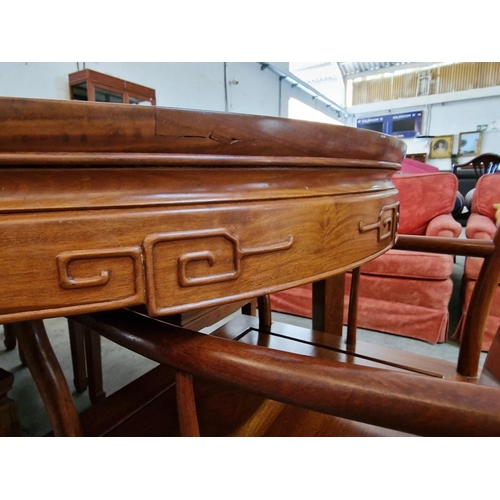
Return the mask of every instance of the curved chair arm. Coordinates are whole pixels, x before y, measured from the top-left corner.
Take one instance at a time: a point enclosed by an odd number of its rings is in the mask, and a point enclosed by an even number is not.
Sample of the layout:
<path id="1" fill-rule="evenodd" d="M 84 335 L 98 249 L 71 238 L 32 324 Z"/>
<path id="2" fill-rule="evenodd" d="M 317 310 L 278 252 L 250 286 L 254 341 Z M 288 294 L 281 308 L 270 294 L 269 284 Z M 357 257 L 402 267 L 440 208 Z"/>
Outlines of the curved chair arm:
<path id="1" fill-rule="evenodd" d="M 476 377 L 478 373 L 479 362 L 482 340 L 487 319 L 498 283 L 500 276 L 500 228 L 497 228 L 493 241 L 487 240 L 460 239 L 402 235 L 398 237 L 394 248 L 405 250 L 410 250 L 457 255 L 480 257 L 484 258 L 476 285 L 473 291 L 469 305 L 469 311 L 465 318 L 460 346 L 457 370 L 459 374 L 468 377 Z"/>
<path id="2" fill-rule="evenodd" d="M 378 369 L 290 353 L 258 346 L 253 346 L 187 330 L 123 309 L 118 313 L 112 312 L 76 316 L 71 319 L 99 332 L 109 339 L 148 358 L 186 373 L 255 393 L 268 398 L 349 419 L 420 435 L 449 436 L 500 435 L 500 389 L 496 388 Z"/>
<path id="3" fill-rule="evenodd" d="M 484 257 L 492 255 L 495 250 L 495 244 L 489 240 L 478 240 L 456 239 L 437 237 L 414 235 L 398 235 L 396 242 L 393 248 L 400 250 L 407 250 L 456 255 L 479 257 Z"/>
<path id="4" fill-rule="evenodd" d="M 466 237 L 470 239 L 493 239 L 497 228 L 494 221 L 485 215 L 480 214 L 475 212 L 472 212 L 469 217 L 466 227 Z"/>
<path id="5" fill-rule="evenodd" d="M 452 214 L 441 214 L 432 219 L 429 223 L 426 229 L 426 236 L 447 237 L 457 238 L 461 235 L 462 228 L 461 224 L 453 218 Z"/>

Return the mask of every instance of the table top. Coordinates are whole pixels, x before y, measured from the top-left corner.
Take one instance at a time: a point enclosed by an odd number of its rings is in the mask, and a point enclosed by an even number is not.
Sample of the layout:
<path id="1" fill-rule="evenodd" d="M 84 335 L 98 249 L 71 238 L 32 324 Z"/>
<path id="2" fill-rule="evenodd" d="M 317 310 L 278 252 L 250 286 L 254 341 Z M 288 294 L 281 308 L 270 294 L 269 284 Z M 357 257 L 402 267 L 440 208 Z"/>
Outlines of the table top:
<path id="1" fill-rule="evenodd" d="M 272 117 L 115 104 L 8 98 L 0 98 L 0 232 L 3 244 L 0 250 L 0 263 L 4 276 L 0 298 L 0 323 L 66 315 L 144 304 L 151 315 L 171 314 L 251 298 L 334 275 L 370 260 L 391 247 L 396 236 L 398 210 L 397 193 L 390 179 L 399 168 L 406 148 L 400 140 L 374 132 L 341 126 Z"/>

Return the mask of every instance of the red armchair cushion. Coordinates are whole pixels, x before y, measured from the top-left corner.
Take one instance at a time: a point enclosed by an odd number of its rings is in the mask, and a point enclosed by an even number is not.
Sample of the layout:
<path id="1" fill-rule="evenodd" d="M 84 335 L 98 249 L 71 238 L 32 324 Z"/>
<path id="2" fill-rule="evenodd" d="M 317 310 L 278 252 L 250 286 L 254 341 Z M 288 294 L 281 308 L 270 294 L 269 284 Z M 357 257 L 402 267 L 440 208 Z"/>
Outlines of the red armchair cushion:
<path id="1" fill-rule="evenodd" d="M 473 197 L 471 211 L 484 215 L 495 221 L 495 214 L 496 210 L 494 209 L 493 205 L 500 202 L 500 174 L 485 174 L 477 181 L 475 191 Z"/>
<path id="2" fill-rule="evenodd" d="M 453 269 L 453 256 L 449 255 L 397 250 L 390 250 L 383 255 L 361 266 L 361 273 L 366 274 L 377 275 L 387 277 L 399 277 L 428 280 L 446 280 L 451 276 Z"/>
<path id="3" fill-rule="evenodd" d="M 403 234 L 425 235 L 426 229 L 431 219 L 443 214 L 450 214 L 454 209 L 458 187 L 458 178 L 450 172 L 439 172 L 424 174 L 395 174 L 391 179 L 398 190 L 401 209 L 398 233 Z"/>

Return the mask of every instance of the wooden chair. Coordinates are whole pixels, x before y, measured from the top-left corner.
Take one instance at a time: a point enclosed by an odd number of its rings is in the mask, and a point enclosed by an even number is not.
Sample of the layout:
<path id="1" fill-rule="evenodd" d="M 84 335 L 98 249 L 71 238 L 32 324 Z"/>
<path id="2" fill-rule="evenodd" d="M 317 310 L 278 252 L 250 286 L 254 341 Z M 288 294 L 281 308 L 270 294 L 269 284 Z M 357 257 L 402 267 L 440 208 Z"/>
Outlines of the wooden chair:
<path id="1" fill-rule="evenodd" d="M 466 162 L 459 164 L 453 164 L 453 171 L 456 175 L 459 170 L 466 169 L 473 169 L 477 180 L 483 175 L 489 173 L 493 173 L 497 172 L 500 165 L 500 156 L 496 154 L 492 153 L 483 153 Z"/>
<path id="2" fill-rule="evenodd" d="M 358 302 L 358 324 L 361 328 L 420 340 L 433 344 L 447 341 L 449 327 L 449 305 L 453 290 L 452 274 L 453 270 L 453 256 L 431 253 L 399 251 L 391 249 L 360 267 Z M 463 226 L 452 217 L 458 184 L 455 176 L 449 172 L 433 172 L 421 174 L 396 174 L 392 176 L 392 181 L 398 190 L 400 207 L 398 235 L 421 235 L 459 238 Z M 273 311 L 311 318 L 312 309 L 311 288 L 310 284 L 271 294 L 271 305 Z M 347 324 L 351 273 L 346 273 L 345 288 L 344 323 Z"/>
<path id="3" fill-rule="evenodd" d="M 316 415 L 332 415 L 324 435 L 388 435 L 386 429 L 413 435 L 456 436 L 500 436 L 500 390 L 498 386 L 500 343 L 500 332 L 488 356 L 482 377 L 478 376 L 481 341 L 487 316 L 500 273 L 500 228 L 492 241 L 477 241 L 415 236 L 401 236 L 395 245 L 401 249 L 479 256 L 484 257 L 484 264 L 467 313 L 457 364 L 356 341 L 356 270 L 354 274 L 347 338 L 271 322 L 269 305 L 265 297 L 259 299 L 259 319 L 240 316 L 211 335 L 196 333 L 129 310 L 114 311 L 73 317 L 75 321 L 136 352 L 176 370 L 176 393 L 181 434 L 189 436 L 199 435 L 198 405 L 206 409 L 200 412 L 200 421 L 208 419 L 206 405 L 195 396 L 193 377 L 265 397 L 252 414 L 238 428 L 238 435 L 267 435 L 270 428 L 287 435 L 298 414 L 291 418 L 286 408 L 304 409 Z M 225 397 L 214 400 L 223 405 L 212 409 L 217 420 L 232 403 Z"/>
<path id="4" fill-rule="evenodd" d="M 465 236 L 469 239 L 492 239 L 496 231 L 496 212 L 495 205 L 500 202 L 500 174 L 486 174 L 479 179 L 473 194 L 469 215 L 465 229 Z M 461 287 L 462 309 L 464 314 L 467 309 L 472 291 L 475 285 L 482 263 L 482 259 L 468 256 L 465 261 Z M 498 286 L 487 321 L 482 343 L 482 350 L 487 352 L 500 324 L 500 286 Z M 460 321 L 453 338 L 460 338 L 461 332 L 461 323 Z"/>
<path id="5" fill-rule="evenodd" d="M 68 319 L 68 325 L 70 344 L 70 349 L 73 371 L 73 381 L 76 392 L 82 392 L 88 389 L 91 403 L 94 404 L 104 398 L 105 394 L 102 388 L 102 369 L 101 360 L 100 337 L 96 335 L 87 334 L 88 338 L 85 338 L 85 333 L 80 326 Z M 3 324 L 4 334 L 4 345 L 7 351 L 13 350 L 17 347 L 16 330 L 16 324 Z M 26 361 L 21 346 L 19 346 L 19 356 L 22 364 L 26 365 Z"/>

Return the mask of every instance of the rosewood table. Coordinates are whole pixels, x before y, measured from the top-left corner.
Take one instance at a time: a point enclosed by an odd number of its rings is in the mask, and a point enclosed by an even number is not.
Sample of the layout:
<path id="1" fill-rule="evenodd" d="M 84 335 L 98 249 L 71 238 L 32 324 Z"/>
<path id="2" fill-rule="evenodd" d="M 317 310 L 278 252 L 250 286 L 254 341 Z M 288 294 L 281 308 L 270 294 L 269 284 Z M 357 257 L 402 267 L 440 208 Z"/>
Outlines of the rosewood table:
<path id="1" fill-rule="evenodd" d="M 395 241 L 399 201 L 390 177 L 399 169 L 404 153 L 404 143 L 382 134 L 348 127 L 270 117 L 116 104 L 4 98 L 0 99 L 0 235 L 0 264 L 3 274 L 0 297 L 0 323 L 15 323 L 19 342 L 46 405 L 56 434 L 77 435 L 81 432 L 71 396 L 43 328 L 41 319 L 143 305 L 151 316 L 174 314 L 245 300 L 309 282 L 336 286 L 345 272 L 388 250 Z M 322 322 L 329 317 L 324 306 Z"/>

